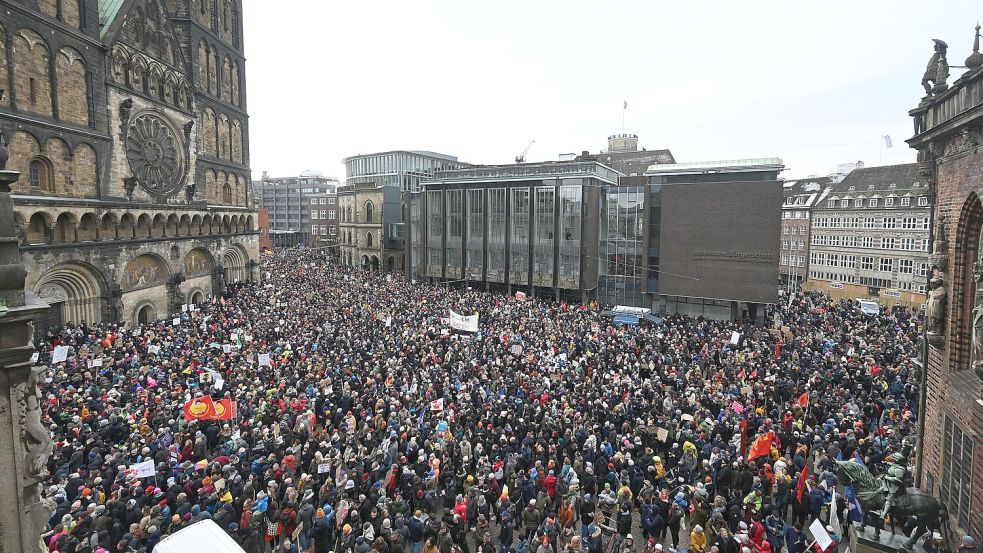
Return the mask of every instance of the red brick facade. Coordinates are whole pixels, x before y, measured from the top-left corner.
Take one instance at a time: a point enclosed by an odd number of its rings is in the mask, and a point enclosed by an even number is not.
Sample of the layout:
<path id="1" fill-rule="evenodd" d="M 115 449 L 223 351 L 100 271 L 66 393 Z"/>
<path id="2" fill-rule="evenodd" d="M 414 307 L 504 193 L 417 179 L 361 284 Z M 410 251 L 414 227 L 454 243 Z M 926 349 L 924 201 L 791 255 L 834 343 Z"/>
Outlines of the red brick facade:
<path id="1" fill-rule="evenodd" d="M 963 531 L 979 536 L 983 533 L 983 384 L 973 363 L 983 363 L 983 355 L 973 353 L 974 308 L 983 301 L 983 272 L 979 278 L 974 275 L 974 264 L 983 267 L 979 249 L 983 224 L 983 142 L 980 134 L 983 123 L 983 70 L 968 71 L 947 90 L 926 98 L 911 114 L 914 118 L 916 135 L 907 142 L 918 151 L 919 169 L 934 193 L 932 265 L 935 275 L 944 278 L 945 301 L 943 325 L 934 328 L 941 336 L 929 339 L 928 366 L 922 385 L 925 404 L 919 480 L 920 487 L 941 498 L 948 507 L 951 521 Z"/>

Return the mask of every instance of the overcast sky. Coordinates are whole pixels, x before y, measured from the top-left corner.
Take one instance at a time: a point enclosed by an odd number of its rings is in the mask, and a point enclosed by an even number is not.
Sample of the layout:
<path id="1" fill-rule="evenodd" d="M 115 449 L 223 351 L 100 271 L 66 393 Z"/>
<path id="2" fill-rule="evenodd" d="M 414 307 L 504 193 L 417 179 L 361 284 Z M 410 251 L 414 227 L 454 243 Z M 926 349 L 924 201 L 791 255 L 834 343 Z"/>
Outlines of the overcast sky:
<path id="1" fill-rule="evenodd" d="M 344 179 L 343 156 L 397 149 L 433 150 L 473 163 L 509 163 L 534 139 L 528 160 L 556 160 L 560 153 L 605 149 L 607 135 L 622 132 L 623 100 L 628 102 L 623 130 L 639 135 L 641 148 L 671 150 L 677 162 L 774 156 L 784 159 L 787 178 L 830 173 L 838 163 L 862 160 L 868 165 L 914 162 L 915 154 L 904 142 L 914 128 L 907 113 L 923 96 L 920 80 L 932 51 L 932 37 L 949 43 L 949 65 L 962 65 L 971 52 L 975 24 L 983 15 L 983 3 L 968 1 L 923 2 L 905 1 L 698 1 L 454 0 L 442 1 L 246 0 L 244 18 L 252 175 L 291 176 L 309 168 Z M 880 136 L 891 135 L 895 147 L 881 151 Z M 963 70 L 953 68 L 951 81 Z"/>

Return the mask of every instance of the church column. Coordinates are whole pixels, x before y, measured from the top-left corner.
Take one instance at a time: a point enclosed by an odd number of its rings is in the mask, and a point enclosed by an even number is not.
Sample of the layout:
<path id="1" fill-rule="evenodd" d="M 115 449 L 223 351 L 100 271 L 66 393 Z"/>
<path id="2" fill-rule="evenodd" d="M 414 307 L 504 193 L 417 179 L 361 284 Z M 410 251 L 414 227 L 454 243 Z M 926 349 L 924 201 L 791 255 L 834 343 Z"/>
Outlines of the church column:
<path id="1" fill-rule="evenodd" d="M 10 197 L 10 185 L 19 179 L 20 173 L 6 170 L 0 164 L 0 436 L 6 447 L 0 448 L 0 487 L 6 492 L 0 495 L 0 551 L 37 552 L 47 551 L 39 536 L 52 512 L 41 502 L 40 484 L 47 471 L 46 462 L 53 449 L 50 433 L 41 422 L 41 400 L 37 383 L 43 368 L 34 367 L 30 359 L 33 352 L 34 322 L 48 309 L 48 305 L 35 297 L 28 298 L 24 291 L 27 273 L 18 248 L 19 241 L 15 232 L 13 206 Z M 6 160 L 6 147 L 0 142 L 1 159 Z"/>
<path id="2" fill-rule="evenodd" d="M 55 119 L 60 119 L 58 95 L 58 82 L 56 66 L 57 62 L 57 52 L 52 52 L 49 58 L 49 75 L 52 109 L 52 117 Z"/>

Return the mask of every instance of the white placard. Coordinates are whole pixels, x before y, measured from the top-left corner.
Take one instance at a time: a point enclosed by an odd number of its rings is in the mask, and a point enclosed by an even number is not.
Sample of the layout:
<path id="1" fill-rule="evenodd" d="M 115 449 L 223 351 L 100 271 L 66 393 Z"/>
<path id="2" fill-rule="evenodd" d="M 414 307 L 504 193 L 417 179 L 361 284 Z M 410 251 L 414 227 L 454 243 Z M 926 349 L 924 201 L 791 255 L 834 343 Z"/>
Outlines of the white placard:
<path id="1" fill-rule="evenodd" d="M 238 333 L 231 333 L 230 338 L 232 342 L 237 342 L 238 340 Z"/>
<path id="2" fill-rule="evenodd" d="M 440 329 L 440 334 L 441 336 L 445 336 L 449 335 L 449 329 L 444 328 L 446 329 Z"/>
<path id="3" fill-rule="evenodd" d="M 188 312 L 188 304 L 182 304 L 181 309 L 182 313 L 184 313 Z"/>
<path id="4" fill-rule="evenodd" d="M 150 345 L 148 348 L 148 353 L 151 354 L 159 354 L 160 350 L 160 346 L 156 345 Z"/>
<path id="5" fill-rule="evenodd" d="M 510 350 L 512 354 L 521 355 L 522 353 L 522 346 L 518 344 L 513 344 L 515 345 L 512 345 Z"/>
<path id="6" fill-rule="evenodd" d="M 271 366 L 270 359 L 270 353 L 262 353 L 258 355 L 258 362 L 259 366 Z"/>
<path id="7" fill-rule="evenodd" d="M 180 317 L 177 317 L 172 320 L 172 326 L 176 326 L 180 325 L 181 320 Z"/>
<path id="8" fill-rule="evenodd" d="M 89 363 L 89 367 L 91 368 L 102 367 L 103 365 L 103 360 L 100 356 L 100 358 L 91 359 Z"/>
<path id="9" fill-rule="evenodd" d="M 245 335 L 245 342 L 250 343 L 253 341 L 253 336 L 251 335 Z"/>
<path id="10" fill-rule="evenodd" d="M 39 354 L 40 353 L 36 352 L 32 354 L 31 358 L 31 362 L 33 363 L 37 363 L 39 359 Z"/>
<path id="11" fill-rule="evenodd" d="M 330 464 L 328 463 L 323 463 L 318 465 L 318 474 L 328 473 L 330 470 Z"/>
<path id="12" fill-rule="evenodd" d="M 457 313 L 451 309 L 449 318 L 449 324 L 454 329 L 466 332 L 478 332 L 478 321 L 479 317 L 477 314 L 469 316 L 465 316 Z"/>
<path id="13" fill-rule="evenodd" d="M 52 363 L 56 363 L 65 362 L 70 348 L 69 346 L 56 346 L 53 353 L 52 358 Z"/>
<path id="14" fill-rule="evenodd" d="M 137 478 L 151 477 L 156 475 L 155 465 L 153 459 L 139 463 L 133 464 L 125 471 L 127 475 L 131 475 Z"/>
<path id="15" fill-rule="evenodd" d="M 222 347 L 223 352 L 226 353 L 230 353 L 232 350 L 232 346 L 229 344 L 223 344 Z"/>
<path id="16" fill-rule="evenodd" d="M 735 345 L 739 343 L 741 336 L 740 332 L 733 331 L 730 340 L 730 344 Z"/>
<path id="17" fill-rule="evenodd" d="M 819 546 L 821 550 L 826 551 L 833 542 L 833 541 L 825 529 L 822 523 L 818 518 L 809 526 L 809 529 L 812 534 L 814 539 Z"/>

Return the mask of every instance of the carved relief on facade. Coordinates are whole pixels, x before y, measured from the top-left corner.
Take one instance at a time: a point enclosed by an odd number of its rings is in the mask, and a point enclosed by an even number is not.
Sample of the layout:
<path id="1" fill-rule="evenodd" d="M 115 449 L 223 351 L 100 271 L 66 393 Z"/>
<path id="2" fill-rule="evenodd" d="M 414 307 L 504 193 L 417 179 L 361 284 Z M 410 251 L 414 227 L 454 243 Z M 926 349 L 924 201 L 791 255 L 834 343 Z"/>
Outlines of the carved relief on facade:
<path id="1" fill-rule="evenodd" d="M 946 219 L 943 215 L 939 221 L 935 236 L 930 263 L 932 277 L 929 284 L 929 296 L 926 308 L 926 325 L 929 344 L 940 347 L 944 341 L 946 309 L 947 303 L 946 282 L 948 266 L 948 248 Z"/>
<path id="2" fill-rule="evenodd" d="M 159 196 L 171 196 L 183 185 L 187 160 L 182 133 L 177 132 L 169 121 L 159 114 L 145 111 L 134 116 L 127 126 L 125 139 L 126 157 L 130 168 L 139 185 L 152 194 Z"/>
<path id="3" fill-rule="evenodd" d="M 981 136 L 981 129 L 978 127 L 968 126 L 958 133 L 951 136 L 944 144 L 942 151 L 942 156 L 949 156 L 957 154 L 977 148 L 983 141 L 983 136 Z"/>

